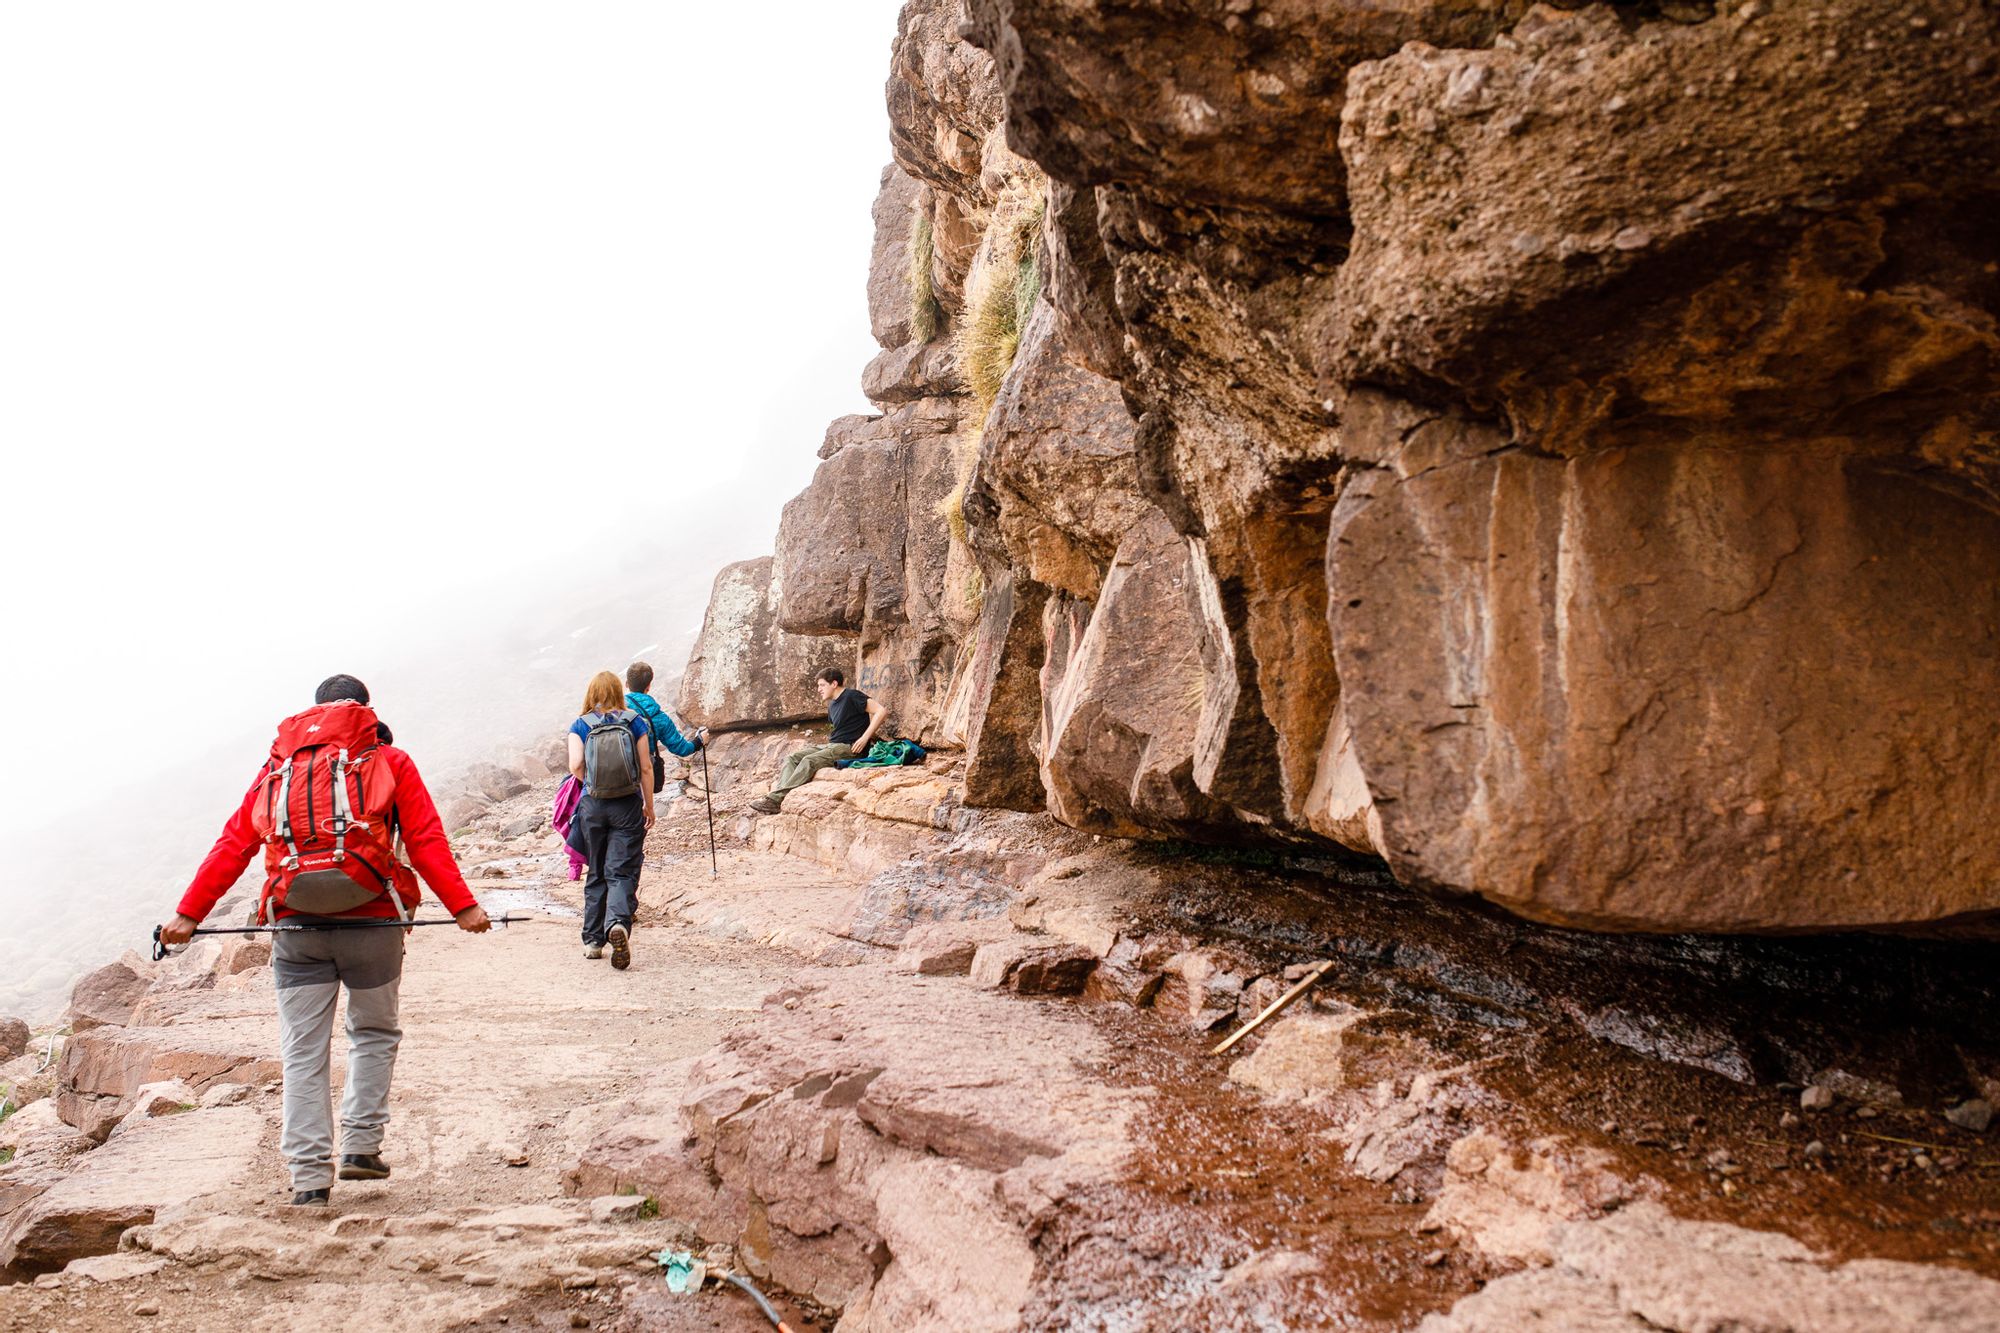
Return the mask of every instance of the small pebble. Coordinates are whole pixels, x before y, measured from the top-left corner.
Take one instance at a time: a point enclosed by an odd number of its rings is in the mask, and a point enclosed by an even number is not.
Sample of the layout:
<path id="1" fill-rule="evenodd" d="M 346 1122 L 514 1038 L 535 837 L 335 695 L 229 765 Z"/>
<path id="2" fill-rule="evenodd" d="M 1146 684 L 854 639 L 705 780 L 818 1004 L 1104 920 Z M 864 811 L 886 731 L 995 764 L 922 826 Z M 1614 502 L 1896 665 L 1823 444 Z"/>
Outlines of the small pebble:
<path id="1" fill-rule="evenodd" d="M 473 1272 L 464 1275 L 462 1280 L 465 1285 L 473 1287 L 488 1287 L 497 1284 L 497 1276 L 489 1273 Z"/>
<path id="2" fill-rule="evenodd" d="M 1604 1122 L 1600 1126 L 1600 1132 L 1608 1136 L 1614 1135 L 1618 1134 L 1619 1126 L 1615 1120 L 1609 1120 Z"/>
<path id="3" fill-rule="evenodd" d="M 1744 1169 L 1740 1164 L 1729 1163 L 1717 1167 L 1718 1174 L 1726 1178 L 1735 1177 L 1741 1175 Z"/>
<path id="4" fill-rule="evenodd" d="M 135 1316 L 146 1317 L 157 1316 L 160 1312 L 160 1307 L 157 1303 L 148 1302 L 133 1306 L 131 1313 Z"/>
<path id="5" fill-rule="evenodd" d="M 1830 1089 L 1816 1085 L 1805 1087 L 1800 1096 L 1801 1109 L 1809 1111 L 1819 1111 L 1831 1108 L 1834 1103 L 1834 1095 Z"/>
<path id="6" fill-rule="evenodd" d="M 1856 1118 L 1863 1119 L 1872 1119 L 1878 1117 L 1880 1113 L 1880 1109 L 1872 1105 L 1864 1105 L 1855 1111 Z"/>
<path id="7" fill-rule="evenodd" d="M 1919 1152 L 1912 1159 L 1914 1166 L 1921 1170 L 1930 1171 L 1935 1165 L 1934 1160 L 1927 1154 Z"/>
<path id="8" fill-rule="evenodd" d="M 1421 1262 L 1426 1268 L 1435 1268 L 1445 1263 L 1448 1257 L 1446 1251 L 1440 1249 L 1431 1251 L 1424 1256 Z"/>
<path id="9" fill-rule="evenodd" d="M 1827 1152 L 1826 1146 L 1822 1141 L 1814 1140 L 1806 1145 L 1803 1151 L 1805 1156 L 1809 1159 L 1816 1159 L 1823 1158 Z"/>
<path id="10" fill-rule="evenodd" d="M 572 1311 L 569 1316 L 569 1326 L 580 1329 L 591 1327 L 591 1322 L 589 1317 L 580 1312 Z"/>
<path id="11" fill-rule="evenodd" d="M 1778 1123 L 1781 1129 L 1793 1129 L 1802 1123 L 1801 1118 L 1794 1112 L 1787 1110 L 1781 1116 Z"/>

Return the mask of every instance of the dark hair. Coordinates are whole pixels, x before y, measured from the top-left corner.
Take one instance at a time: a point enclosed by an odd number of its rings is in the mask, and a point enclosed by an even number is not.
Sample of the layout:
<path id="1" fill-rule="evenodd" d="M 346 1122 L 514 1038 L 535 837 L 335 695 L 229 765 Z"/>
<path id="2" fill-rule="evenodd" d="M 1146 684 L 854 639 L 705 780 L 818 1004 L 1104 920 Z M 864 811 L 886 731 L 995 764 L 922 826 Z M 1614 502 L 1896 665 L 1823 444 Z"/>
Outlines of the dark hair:
<path id="1" fill-rule="evenodd" d="M 338 701 L 351 701 L 366 705 L 370 702 L 369 692 L 364 683 L 351 675 L 338 674 L 325 679 L 316 689 L 314 699 L 315 705 L 322 705 Z"/>
<path id="2" fill-rule="evenodd" d="M 845 679 L 844 674 L 840 669 L 832 667 L 820 669 L 815 678 L 817 680 L 844 686 Z"/>
<path id="3" fill-rule="evenodd" d="M 650 665 L 642 661 L 637 661 L 628 666 L 625 675 L 625 682 L 627 689 L 636 692 L 643 692 L 649 689 L 654 678 L 654 670 Z"/>

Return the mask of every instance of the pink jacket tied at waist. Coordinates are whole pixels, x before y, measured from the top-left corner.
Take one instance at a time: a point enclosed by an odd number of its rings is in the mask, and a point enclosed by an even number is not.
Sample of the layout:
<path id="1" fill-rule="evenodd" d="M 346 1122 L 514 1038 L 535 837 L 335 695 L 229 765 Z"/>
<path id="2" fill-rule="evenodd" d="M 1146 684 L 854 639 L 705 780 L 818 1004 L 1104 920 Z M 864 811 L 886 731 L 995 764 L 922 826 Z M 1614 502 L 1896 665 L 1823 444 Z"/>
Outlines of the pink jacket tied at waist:
<path id="1" fill-rule="evenodd" d="M 584 791 L 582 783 L 573 775 L 565 778 L 554 799 L 551 821 L 556 832 L 566 840 Z M 565 841 L 565 850 L 569 863 L 569 880 L 579 880 L 587 864 L 586 858 Z"/>

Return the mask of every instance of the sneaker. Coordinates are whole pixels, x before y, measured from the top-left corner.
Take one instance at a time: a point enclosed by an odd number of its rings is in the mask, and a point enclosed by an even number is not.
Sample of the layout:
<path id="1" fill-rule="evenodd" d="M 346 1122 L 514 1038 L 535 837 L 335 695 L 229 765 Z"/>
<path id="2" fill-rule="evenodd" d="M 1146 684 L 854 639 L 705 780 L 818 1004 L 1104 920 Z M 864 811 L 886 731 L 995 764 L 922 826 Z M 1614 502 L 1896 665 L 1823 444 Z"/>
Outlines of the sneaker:
<path id="1" fill-rule="evenodd" d="M 749 809 L 759 814 L 775 814 L 780 813 L 782 808 L 780 803 L 769 796 L 764 796 L 750 803 Z"/>
<path id="2" fill-rule="evenodd" d="M 290 1204 L 295 1207 L 312 1206 L 330 1206 L 330 1188 L 320 1188 L 295 1192 Z"/>
<path id="3" fill-rule="evenodd" d="M 377 1154 L 349 1154 L 341 1157 L 337 1175 L 340 1180 L 377 1180 L 389 1178 L 392 1168 Z"/>
<path id="4" fill-rule="evenodd" d="M 584 950 L 584 958 L 591 960 L 603 959 L 604 949 L 602 945 L 587 945 Z"/>
<path id="5" fill-rule="evenodd" d="M 610 959 L 613 969 L 626 970 L 631 960 L 628 928 L 622 924 L 612 926 L 608 933 L 609 943 L 611 952 Z"/>

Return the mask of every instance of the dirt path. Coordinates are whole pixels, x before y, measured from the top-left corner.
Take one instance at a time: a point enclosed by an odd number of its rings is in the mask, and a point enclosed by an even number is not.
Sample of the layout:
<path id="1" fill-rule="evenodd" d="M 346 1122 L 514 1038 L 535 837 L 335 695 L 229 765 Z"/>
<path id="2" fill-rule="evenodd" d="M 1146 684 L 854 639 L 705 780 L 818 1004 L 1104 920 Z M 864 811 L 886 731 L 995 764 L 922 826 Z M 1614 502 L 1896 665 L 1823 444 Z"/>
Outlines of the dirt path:
<path id="1" fill-rule="evenodd" d="M 637 1080 L 676 1060 L 704 1051 L 800 962 L 754 941 L 724 942 L 646 910 L 634 939 L 634 964 L 625 972 L 583 958 L 574 911 L 580 895 L 546 857 L 505 861 L 505 888 L 474 880 L 493 911 L 531 912 L 534 920 L 480 937 L 433 929 L 412 935 L 403 988 L 403 1027 L 386 1155 L 396 1171 L 390 1182 L 337 1184 L 329 1211 L 293 1210 L 276 1148 L 278 1097 L 272 1088 L 251 1100 L 267 1120 L 258 1160 L 241 1184 L 198 1200 L 159 1229 L 179 1237 L 201 1222 L 207 1251 L 257 1250 L 261 1238 L 300 1245 L 319 1262 L 307 1264 L 182 1264 L 109 1282 L 74 1278 L 0 1289 L 0 1326 L 13 1329 L 392 1327 L 573 1327 L 572 1314 L 609 1327 L 643 1309 L 645 1326 L 732 1329 L 764 1326 L 731 1295 L 674 1303 L 628 1299 L 620 1317 L 600 1290 L 517 1292 L 507 1271 L 507 1227 L 472 1227 L 464 1245 L 381 1260 L 395 1246 L 319 1242 L 465 1230 L 466 1217 L 526 1206 L 581 1208 L 565 1198 L 563 1171 Z M 646 899 L 670 899 L 681 878 L 708 878 L 708 866 L 680 859 L 648 869 Z M 211 1007 L 218 1015 L 270 1010 L 269 979 L 266 974 Z M 628 1227 L 634 1252 L 671 1238 L 657 1224 Z M 770 857 L 773 881 L 797 879 L 798 862 Z M 548 1263 L 546 1244 L 517 1258 L 529 1267 Z M 754 855 L 738 852 L 736 872 L 755 876 Z"/>

